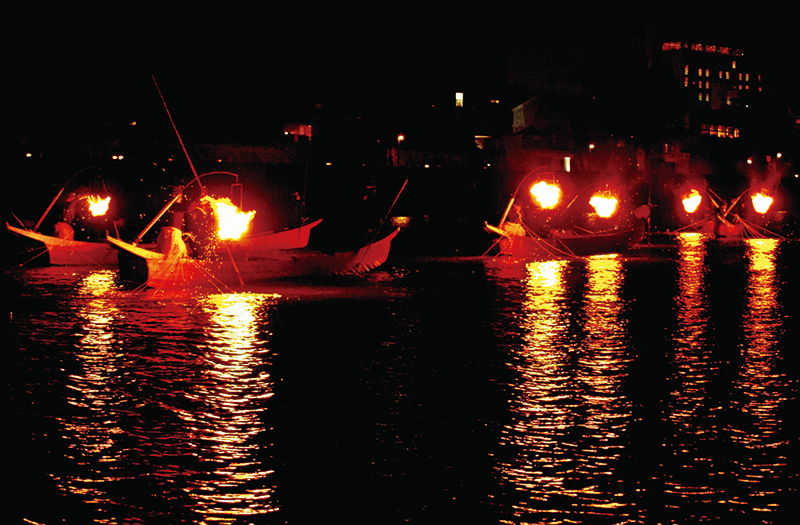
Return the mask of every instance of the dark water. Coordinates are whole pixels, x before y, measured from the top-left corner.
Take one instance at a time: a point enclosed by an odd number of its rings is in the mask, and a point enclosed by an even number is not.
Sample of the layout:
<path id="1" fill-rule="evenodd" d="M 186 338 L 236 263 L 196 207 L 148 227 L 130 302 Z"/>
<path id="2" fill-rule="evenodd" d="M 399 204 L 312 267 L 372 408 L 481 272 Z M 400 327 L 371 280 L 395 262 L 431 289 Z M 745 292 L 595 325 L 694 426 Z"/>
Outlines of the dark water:
<path id="1" fill-rule="evenodd" d="M 487 258 L 396 258 L 364 278 L 285 283 L 239 293 L 206 292 L 172 297 L 120 288 L 113 270 L 16 269 L 6 274 L 5 374 L 5 507 L 15 523 L 506 523 L 569 524 L 676 523 L 790 523 L 796 517 L 798 474 L 797 388 L 800 375 L 797 340 L 797 242 L 753 241 L 725 244 L 685 235 L 676 247 L 628 257 L 606 257 L 511 266 Z"/>

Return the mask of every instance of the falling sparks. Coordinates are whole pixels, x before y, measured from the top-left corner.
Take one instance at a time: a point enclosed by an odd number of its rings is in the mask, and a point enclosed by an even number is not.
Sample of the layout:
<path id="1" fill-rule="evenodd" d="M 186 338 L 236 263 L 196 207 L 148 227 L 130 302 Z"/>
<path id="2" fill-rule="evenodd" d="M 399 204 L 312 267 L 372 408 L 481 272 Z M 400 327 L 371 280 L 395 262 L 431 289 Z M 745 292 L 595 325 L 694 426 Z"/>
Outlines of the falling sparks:
<path id="1" fill-rule="evenodd" d="M 105 199 L 100 199 L 100 197 L 93 197 L 88 197 L 89 207 L 90 211 L 93 216 L 101 216 L 105 214 L 108 210 L 110 201 L 110 197 L 106 197 Z"/>
<path id="2" fill-rule="evenodd" d="M 552 185 L 542 181 L 531 187 L 530 192 L 535 198 L 541 207 L 545 209 L 550 209 L 555 207 L 558 203 L 560 196 L 560 190 L 558 186 Z"/>
<path id="3" fill-rule="evenodd" d="M 591 198 L 590 203 L 595 209 L 599 216 L 605 218 L 611 217 L 614 213 L 618 202 L 616 198 L 610 195 L 597 194 Z"/>
<path id="4" fill-rule="evenodd" d="M 212 204 L 218 219 L 219 227 L 218 233 L 221 240 L 230 239 L 235 240 L 240 238 L 243 233 L 246 232 L 250 222 L 256 211 L 244 212 L 240 211 L 228 198 L 220 199 L 215 199 L 207 197 Z"/>
<path id="5" fill-rule="evenodd" d="M 694 213 L 698 208 L 702 200 L 702 196 L 700 194 L 696 189 L 692 189 L 688 196 L 685 197 L 682 201 L 685 211 L 689 213 Z"/>
<path id="6" fill-rule="evenodd" d="M 766 195 L 762 193 L 758 193 L 752 196 L 752 201 L 754 208 L 757 212 L 761 214 L 765 214 L 768 210 L 773 202 L 773 198 Z"/>

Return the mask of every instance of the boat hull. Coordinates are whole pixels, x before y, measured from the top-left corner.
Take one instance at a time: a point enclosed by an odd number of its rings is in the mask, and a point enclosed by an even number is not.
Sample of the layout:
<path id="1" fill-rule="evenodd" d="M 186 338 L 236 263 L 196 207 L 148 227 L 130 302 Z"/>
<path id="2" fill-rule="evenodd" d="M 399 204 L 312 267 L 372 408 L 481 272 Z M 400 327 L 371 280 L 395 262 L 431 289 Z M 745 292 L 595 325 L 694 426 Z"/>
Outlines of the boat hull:
<path id="1" fill-rule="evenodd" d="M 61 239 L 56 237 L 45 235 L 35 231 L 18 228 L 11 226 L 6 223 L 7 229 L 17 235 L 42 243 L 46 248 L 51 265 L 62 266 L 116 266 L 118 262 L 118 256 L 116 250 L 106 243 L 99 243 Z"/>
<path id="2" fill-rule="evenodd" d="M 489 232 L 500 236 L 498 243 L 498 255 L 510 257 L 517 260 L 536 261 L 616 253 L 625 251 L 644 238 L 644 222 L 631 227 L 607 233 L 577 234 L 570 232 L 554 232 L 551 236 L 546 238 L 530 235 L 511 235 L 503 230 L 486 225 Z"/>
<path id="3" fill-rule="evenodd" d="M 234 247 L 223 257 L 213 260 L 199 260 L 188 257 L 177 257 L 151 251 L 131 245 L 117 239 L 109 238 L 108 242 L 120 252 L 120 277 L 125 280 L 151 288 L 164 289 L 244 285 L 255 284 L 279 279 L 319 275 L 352 275 L 364 273 L 378 267 L 387 260 L 392 240 L 400 230 L 396 230 L 385 238 L 350 252 L 329 254 L 314 250 L 304 249 L 261 251 L 256 254 L 251 250 Z"/>

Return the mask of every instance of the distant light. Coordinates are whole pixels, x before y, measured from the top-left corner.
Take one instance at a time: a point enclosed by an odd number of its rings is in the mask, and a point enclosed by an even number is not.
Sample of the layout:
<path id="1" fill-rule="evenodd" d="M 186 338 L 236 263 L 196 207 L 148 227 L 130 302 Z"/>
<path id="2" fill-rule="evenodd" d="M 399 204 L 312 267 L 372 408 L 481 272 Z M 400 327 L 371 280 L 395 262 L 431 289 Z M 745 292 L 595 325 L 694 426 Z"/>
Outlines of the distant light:
<path id="1" fill-rule="evenodd" d="M 325 165 L 328 166 L 332 166 L 332 162 L 326 162 Z"/>
<path id="2" fill-rule="evenodd" d="M 218 164 L 219 163 L 221 163 L 224 161 L 221 159 L 217 159 Z"/>
<path id="3" fill-rule="evenodd" d="M 595 149 L 595 147 L 596 147 L 594 143 L 590 143 L 589 146 L 590 151 L 591 149 Z"/>
<path id="4" fill-rule="evenodd" d="M 776 158 L 780 159 L 782 157 L 782 153 L 780 152 L 779 151 L 776 155 Z"/>
<path id="5" fill-rule="evenodd" d="M 493 99 L 489 102 L 491 103 L 494 104 L 498 104 L 501 102 L 497 99 Z"/>
<path id="6" fill-rule="evenodd" d="M 136 126 L 137 124 L 137 122 L 135 121 L 133 121 L 128 125 L 132 126 Z"/>
<path id="7" fill-rule="evenodd" d="M 430 168 L 430 165 L 429 164 L 425 164 L 424 167 L 425 168 Z"/>
<path id="8" fill-rule="evenodd" d="M 565 157 L 564 160 L 564 171 L 566 172 L 570 172 L 571 170 L 571 158 L 569 157 Z"/>
<path id="9" fill-rule="evenodd" d="M 404 133 L 403 135 L 402 133 L 397 135 L 397 141 L 400 142 L 404 141 L 405 139 Z"/>
<path id="10" fill-rule="evenodd" d="M 747 164 L 753 164 L 753 162 L 752 158 L 748 158 L 747 160 Z"/>
<path id="11" fill-rule="evenodd" d="M 455 103 L 456 107 L 463 107 L 464 103 L 464 94 L 461 92 L 456 92 L 455 97 L 457 98 L 456 99 Z"/>
<path id="12" fill-rule="evenodd" d="M 32 153 L 29 152 L 24 155 L 28 158 L 29 158 L 33 156 Z"/>
<path id="13" fill-rule="evenodd" d="M 122 155 L 112 155 L 112 160 L 123 160 L 124 156 Z"/>

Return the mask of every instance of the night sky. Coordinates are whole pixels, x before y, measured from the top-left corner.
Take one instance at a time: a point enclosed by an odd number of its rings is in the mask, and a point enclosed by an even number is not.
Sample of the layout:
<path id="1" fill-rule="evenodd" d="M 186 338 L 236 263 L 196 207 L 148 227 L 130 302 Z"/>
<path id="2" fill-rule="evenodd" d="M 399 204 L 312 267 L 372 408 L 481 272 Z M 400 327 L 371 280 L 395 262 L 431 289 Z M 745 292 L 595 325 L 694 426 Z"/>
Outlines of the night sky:
<path id="1" fill-rule="evenodd" d="M 787 16 L 774 13 L 712 12 L 695 14 L 630 12 L 522 12 L 489 4 L 464 13 L 437 8 L 427 12 L 397 6 L 321 12 L 309 6 L 214 12 L 142 12 L 88 13 L 21 14 L 9 47 L 11 96 L 9 100 L 14 134 L 25 136 L 49 129 L 80 128 L 81 124 L 110 125 L 133 121 L 172 132 L 150 75 L 155 75 L 179 128 L 190 134 L 193 129 L 209 128 L 250 130 L 281 121 L 314 102 L 382 105 L 385 100 L 450 100 L 454 91 L 500 90 L 507 79 L 506 68 L 512 53 L 548 54 L 570 48 L 598 55 L 598 50 L 626 50 L 632 40 L 687 38 L 698 33 L 697 41 L 742 47 L 761 56 L 763 66 L 777 86 L 797 85 L 798 45 Z"/>

